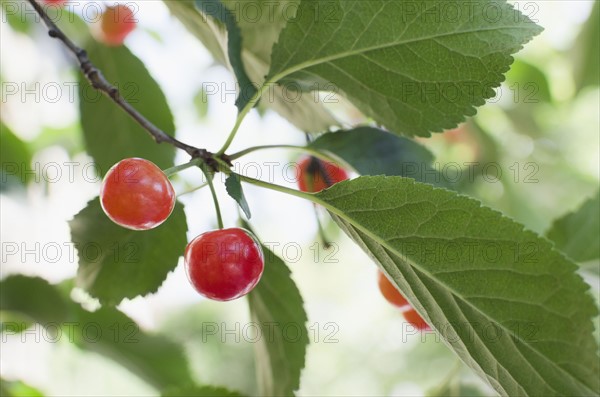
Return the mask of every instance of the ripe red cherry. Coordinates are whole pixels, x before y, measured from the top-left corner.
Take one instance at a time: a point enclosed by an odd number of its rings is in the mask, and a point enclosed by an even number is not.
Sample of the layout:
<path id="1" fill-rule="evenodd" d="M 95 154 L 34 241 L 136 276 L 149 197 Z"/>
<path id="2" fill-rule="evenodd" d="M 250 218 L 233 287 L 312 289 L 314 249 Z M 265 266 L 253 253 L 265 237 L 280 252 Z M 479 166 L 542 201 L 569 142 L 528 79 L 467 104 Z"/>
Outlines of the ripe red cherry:
<path id="1" fill-rule="evenodd" d="M 338 182 L 340 182 L 349 178 L 348 174 L 344 169 L 333 163 L 320 160 L 314 157 L 303 157 L 298 163 L 299 170 L 298 181 L 298 186 L 301 191 L 312 193 L 318 192 Z"/>
<path id="2" fill-rule="evenodd" d="M 406 321 L 419 330 L 426 330 L 430 329 L 429 325 L 422 318 L 410 305 L 406 299 L 381 271 L 378 271 L 378 285 L 381 292 L 384 297 L 388 302 L 397 307 L 400 308 Z"/>
<path id="3" fill-rule="evenodd" d="M 425 321 L 413 308 L 408 309 L 410 310 L 404 311 L 403 315 L 407 322 L 408 322 L 413 326 L 419 330 L 423 331 L 424 330 L 429 330 L 430 328 L 428 324 Z"/>
<path id="4" fill-rule="evenodd" d="M 236 299 L 250 292 L 258 284 L 264 269 L 264 256 L 260 245 L 249 231 L 238 228 L 225 229 L 209 231 L 200 235 L 190 242 L 186 248 L 184 256 L 186 272 L 191 283 L 200 294 L 208 298 L 219 301 L 227 301 Z"/>
<path id="5" fill-rule="evenodd" d="M 393 305 L 402 309 L 411 307 L 405 297 L 400 293 L 396 286 L 394 286 L 384 274 L 380 270 L 378 273 L 378 285 L 381 293 L 386 300 Z"/>
<path id="6" fill-rule="evenodd" d="M 68 1 L 66 0 L 44 0 L 44 3 L 50 5 L 62 6 Z"/>
<path id="7" fill-rule="evenodd" d="M 175 192 L 167 177 L 158 166 L 148 160 L 137 158 L 129 158 L 121 161 L 113 166 L 104 177 L 100 192 L 100 199 L 103 210 L 112 221 L 126 228 L 134 230 L 147 230 L 157 227 L 169 217 L 175 205 Z"/>
<path id="8" fill-rule="evenodd" d="M 113 7 L 108 7 L 101 16 L 100 26 L 97 32 L 98 39 L 104 43 L 111 46 L 117 46 L 122 45 L 125 39 L 136 27 L 136 22 L 133 11 L 127 6 L 123 4 L 119 4 Z"/>

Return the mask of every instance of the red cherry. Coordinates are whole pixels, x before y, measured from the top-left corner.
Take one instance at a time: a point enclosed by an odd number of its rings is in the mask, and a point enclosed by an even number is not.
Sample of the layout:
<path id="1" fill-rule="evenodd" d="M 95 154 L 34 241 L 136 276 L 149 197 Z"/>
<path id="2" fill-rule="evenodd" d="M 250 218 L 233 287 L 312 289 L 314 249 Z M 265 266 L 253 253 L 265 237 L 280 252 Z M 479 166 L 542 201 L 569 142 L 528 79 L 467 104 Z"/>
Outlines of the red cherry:
<path id="1" fill-rule="evenodd" d="M 169 180 L 159 167 L 147 160 L 138 158 L 129 158 L 121 161 L 113 166 L 104 177 L 100 192 L 100 199 L 103 210 L 112 221 L 126 228 L 134 230 L 147 230 L 157 227 L 169 217 L 175 205 L 175 192 Z"/>
<path id="2" fill-rule="evenodd" d="M 231 228 L 206 232 L 200 235 L 190 242 L 186 248 L 184 258 L 187 275 L 194 288 L 202 295 L 210 299 L 221 301 L 227 301 L 236 299 L 250 292 L 258 284 L 264 269 L 264 256 L 260 245 L 250 232 L 239 228 Z"/>
<path id="3" fill-rule="evenodd" d="M 393 305 L 402 309 L 409 309 L 410 305 L 406 299 L 399 291 L 380 270 L 378 273 L 378 285 L 381 293 L 386 300 Z"/>
<path id="4" fill-rule="evenodd" d="M 429 330 L 430 328 L 429 326 L 421 316 L 412 308 L 410 308 L 410 309 L 404 312 L 403 314 L 406 321 L 419 330 L 423 331 L 424 330 Z"/>
<path id="5" fill-rule="evenodd" d="M 299 170 L 298 183 L 299 189 L 302 191 L 312 193 L 318 192 L 337 183 L 350 178 L 344 169 L 333 163 L 320 160 L 314 157 L 303 157 L 298 163 Z"/>
<path id="6" fill-rule="evenodd" d="M 68 1 L 66 0 L 44 0 L 44 3 L 48 5 L 62 6 Z"/>
<path id="7" fill-rule="evenodd" d="M 101 16 L 100 25 L 99 29 L 96 32 L 99 40 L 104 43 L 111 46 L 117 46 L 122 45 L 125 39 L 135 28 L 137 23 L 134 17 L 133 11 L 127 6 L 123 4 L 119 4 L 113 7 L 109 6 Z"/>

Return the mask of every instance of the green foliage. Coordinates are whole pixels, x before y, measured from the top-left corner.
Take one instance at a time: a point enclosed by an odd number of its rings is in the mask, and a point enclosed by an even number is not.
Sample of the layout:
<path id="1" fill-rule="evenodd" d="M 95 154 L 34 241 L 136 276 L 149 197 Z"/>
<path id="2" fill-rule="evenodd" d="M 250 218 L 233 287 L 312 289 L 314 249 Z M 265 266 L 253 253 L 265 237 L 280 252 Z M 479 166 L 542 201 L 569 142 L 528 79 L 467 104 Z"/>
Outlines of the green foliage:
<path id="1" fill-rule="evenodd" d="M 279 1 L 261 0 L 249 2 L 245 0 L 220 0 L 234 16 L 241 30 L 243 39 L 242 46 L 242 57 L 245 69 L 252 82 L 258 86 L 264 82 L 269 69 L 272 45 L 278 40 L 280 32 L 293 15 L 301 0 L 285 0 Z M 338 124 L 331 114 L 323 105 L 322 101 L 315 101 L 313 95 L 304 95 L 297 98 L 295 94 L 280 86 L 272 86 L 268 93 L 268 100 L 261 101 L 261 107 L 268 107 L 276 111 L 301 130 L 310 132 L 321 131 Z M 209 50 L 215 59 L 222 64 L 229 66 L 226 55 L 227 51 L 223 44 L 227 41 L 227 30 L 223 24 L 212 18 L 208 18 L 195 8 L 193 1 L 163 1 L 169 10 L 180 20 L 189 31 L 201 41 L 205 48 Z M 260 9 L 257 11 L 258 19 L 252 18 L 243 13 L 244 6 L 249 4 Z"/>
<path id="2" fill-rule="evenodd" d="M 245 197 L 242 187 L 239 175 L 231 173 L 226 180 L 225 183 L 227 193 L 236 201 L 248 219 L 252 218 L 251 217 L 251 212 Z"/>
<path id="3" fill-rule="evenodd" d="M 574 51 L 574 55 L 577 59 L 576 81 L 577 89 L 581 90 L 586 87 L 591 86 L 598 86 L 600 83 L 600 49 L 598 45 L 600 41 L 600 4 L 595 1 L 589 18 L 576 41 L 576 46 Z"/>
<path id="4" fill-rule="evenodd" d="M 381 266 L 417 310 L 463 360 L 492 385 L 501 395 L 594 395 L 600 390 L 599 363 L 591 318 L 597 315 L 597 308 L 588 292 L 589 288 L 575 272 L 576 266 L 550 247 L 549 243 L 501 214 L 481 206 L 477 201 L 457 194 L 399 177 L 362 177 L 340 183 L 316 195 L 343 230 Z"/>
<path id="5" fill-rule="evenodd" d="M 2 8 L 2 22 L 7 22 L 10 27 L 17 32 L 24 33 L 28 33 L 31 29 L 32 25 L 30 20 L 26 18 L 23 18 L 20 8 L 21 4 L 15 1 L 9 1 L 1 0 L 0 5 Z"/>
<path id="6" fill-rule="evenodd" d="M 31 386 L 20 381 L 7 381 L 0 377 L 0 397 L 44 397 L 43 393 L 37 389 Z"/>
<path id="7" fill-rule="evenodd" d="M 420 143 L 398 135 L 423 136 L 456 126 L 494 94 L 513 60 L 512 55 L 542 29 L 503 0 L 448 1 L 436 0 L 257 0 L 258 20 L 246 13 L 249 0 L 164 1 L 167 7 L 207 48 L 217 61 L 231 68 L 241 89 L 235 106 L 243 108 L 259 86 L 268 83 L 259 104 L 277 111 L 305 133 L 322 133 L 339 124 L 316 91 L 333 92 L 348 100 L 376 125 L 324 133 L 307 146 L 343 160 L 364 176 L 338 184 L 312 196 L 275 186 L 271 188 L 311 199 L 328 209 L 336 223 L 377 263 L 454 352 L 501 395 L 599 395 L 600 365 L 592 320 L 599 312 L 572 260 L 582 262 L 600 259 L 600 194 L 586 201 L 578 210 L 557 220 L 547 234 L 556 246 L 475 200 L 438 187 L 464 189 L 464 180 L 450 185 L 432 166 L 433 154 Z M 108 219 L 95 198 L 69 223 L 79 259 L 77 283 L 102 305 L 96 312 L 87 311 L 69 297 L 72 279 L 57 287 L 40 278 L 16 275 L 0 281 L 0 311 L 4 334 L 19 332 L 33 324 L 60 323 L 74 345 L 112 359 L 168 396 L 241 396 L 238 392 L 212 386 L 195 385 L 186 352 L 191 356 L 199 334 L 205 344 L 204 303 L 185 313 L 185 324 L 169 325 L 179 344 L 164 336 L 144 331 L 115 306 L 125 299 L 155 293 L 183 254 L 187 240 L 187 220 L 179 202 L 170 218 L 156 229 L 142 232 L 121 228 Z M 203 370 L 223 373 L 214 383 L 256 370 L 259 395 L 293 395 L 299 387 L 309 341 L 303 299 L 285 263 L 264 246 L 265 268 L 260 284 L 247 296 L 251 321 L 260 328 L 261 338 L 253 344 L 255 361 L 237 347 L 227 351 L 212 340 Z M 155 144 L 139 124 L 81 77 L 79 87 L 81 124 L 87 152 L 92 156 L 102 174 L 124 157 L 144 157 L 165 168 L 173 166 L 174 147 Z M 140 113 L 170 135 L 176 128 L 164 95 L 141 61 L 125 47 L 110 48 L 91 41 L 85 45 L 92 61 Z M 545 131 L 536 108 L 558 108 L 544 69 L 518 59 L 506 79 L 517 104 L 502 113 L 521 130 L 540 136 Z M 68 146 L 70 154 L 77 153 L 80 145 L 64 142 L 77 127 L 72 125 L 62 135 L 48 130 L 28 145 L 1 124 L 2 186 L 12 164 L 31 164 L 31 150 L 53 144 Z M 597 3 L 581 35 L 576 55 L 585 60 L 576 74 L 577 90 L 598 84 L 598 7 Z M 458 371 L 428 395 L 481 396 L 479 388 L 459 376 Z M 479 160 L 500 161 L 498 147 L 484 127 L 472 122 Z M 250 219 L 250 209 L 240 183 L 244 176 L 232 173 L 224 183 L 228 193 Z M 76 16 L 73 23 L 59 22 L 69 36 L 83 42 L 89 39 L 88 26 Z M 2 396 L 42 395 L 24 383 L 1 381 Z M 201 90 L 193 101 L 202 117 L 207 113 L 207 93 Z M 404 365 L 423 366 L 436 355 L 418 346 L 421 357 Z M 252 391 L 256 385 L 247 379 L 230 381 L 229 386 Z M 8 23 L 16 31 L 27 32 L 31 27 L 9 16 Z M 87 332 L 70 333 L 71 325 L 88 326 Z M 448 9 L 461 10 L 453 21 L 448 18 Z"/>
<path id="8" fill-rule="evenodd" d="M 448 186 L 443 177 L 432 168 L 433 156 L 430 151 L 413 140 L 395 135 L 380 129 L 369 127 L 360 127 L 350 130 L 324 134 L 308 145 L 312 148 L 331 152 L 346 161 L 361 175 L 394 175 L 412 178 L 420 182 L 430 183 L 440 186 Z"/>
<path id="9" fill-rule="evenodd" d="M 470 3 L 472 10 L 460 14 L 454 22 L 442 17 L 449 1 L 338 1 L 302 1 L 295 19 L 286 25 L 273 49 L 271 68 L 267 79 L 312 90 L 329 81 L 356 106 L 379 123 L 397 133 L 426 136 L 433 132 L 454 127 L 467 116 L 475 115 L 475 106 L 482 106 L 486 99 L 494 96 L 493 88 L 499 85 L 512 60 L 511 56 L 542 29 L 503 1 L 481 0 Z M 492 21 L 485 12 L 491 4 L 498 10 L 499 19 Z M 456 2 L 456 8 L 464 7 L 464 3 Z M 334 9 L 330 14 L 322 11 L 326 9 Z M 425 18 L 426 13 L 438 18 Z"/>
<path id="10" fill-rule="evenodd" d="M 140 125 L 108 98 L 91 87 L 84 76 L 80 76 L 79 89 L 81 121 L 87 151 L 93 158 L 102 176 L 115 164 L 122 159 L 132 157 L 140 157 L 151 161 L 163 169 L 173 166 L 174 150 L 172 146 L 157 145 Z M 87 49 L 90 58 L 110 82 L 120 90 L 120 94 L 153 123 L 168 134 L 172 134 L 175 129 L 173 119 L 164 95 L 161 89 L 150 75 L 143 63 L 125 47 L 107 47 L 91 41 Z"/>
<path id="11" fill-rule="evenodd" d="M 0 160 L 1 164 L 0 177 L 0 191 L 6 190 L 13 185 L 25 183 L 31 179 L 32 174 L 23 171 L 31 169 L 31 162 L 32 156 L 27 144 L 20 139 L 7 127 L 2 123 L 0 123 L 0 140 L 2 143 L 0 146 Z"/>
<path id="12" fill-rule="evenodd" d="M 59 323 L 66 320 L 68 313 L 68 309 L 64 299 L 56 289 L 45 280 L 34 276 L 34 278 L 21 275 L 12 275 L 1 281 L 0 282 L 0 310 L 5 311 L 15 312 L 23 314 L 32 321 L 43 325 L 52 322 Z M 29 291 L 33 293 L 24 294 L 23 291 Z"/>
<path id="13" fill-rule="evenodd" d="M 565 215 L 555 221 L 550 229 L 547 233 L 547 237 L 554 242 L 556 247 L 566 254 L 572 259 L 578 262 L 583 262 L 600 259 L 600 194 L 598 191 L 595 196 L 590 198 L 583 203 L 579 209 L 574 212 Z"/>
<path id="14" fill-rule="evenodd" d="M 456 381 L 454 382 L 450 382 L 442 387 L 431 391 L 425 396 L 430 397 L 481 397 L 486 395 L 474 385 L 462 383 Z"/>
<path id="15" fill-rule="evenodd" d="M 42 279 L 17 275 L 11 276 L 0 282 L 1 292 L 0 309 L 21 314 L 42 325 L 50 324 L 62 327 L 61 334 L 80 348 L 98 353 L 114 360 L 159 389 L 182 384 L 191 384 L 192 380 L 186 358 L 181 347 L 163 336 L 149 334 L 140 329 L 134 321 L 115 308 L 103 307 L 94 312 L 87 311 L 68 297 L 70 290 L 68 281 L 64 286 L 55 286 Z M 31 292 L 24 295 L 23 291 Z"/>
<path id="16" fill-rule="evenodd" d="M 155 335 L 144 332 L 134 321 L 115 308 L 109 307 L 103 307 L 94 312 L 89 312 L 75 305 L 72 310 L 72 321 L 82 327 L 89 325 L 86 332 L 75 332 L 75 344 L 84 349 L 98 353 L 119 363 L 147 382 L 160 390 L 168 387 L 193 382 L 186 358 L 182 348 L 162 335 Z"/>
<path id="17" fill-rule="evenodd" d="M 155 292 L 165 279 L 168 273 L 174 269 L 187 243 L 187 224 L 182 204 L 177 203 L 170 217 L 159 227 L 146 231 L 133 231 L 116 225 L 104 213 L 98 199 L 94 199 L 70 221 L 71 237 L 79 253 L 78 284 L 94 297 L 98 298 L 104 304 L 115 305 L 125 298 L 130 298 Z"/>
<path id="18" fill-rule="evenodd" d="M 240 91 L 236 103 L 239 110 L 243 109 L 251 97 L 255 94 L 257 90 L 254 84 L 247 75 L 242 58 L 242 38 L 241 31 L 237 24 L 235 16 L 228 8 L 226 8 L 221 0 L 196 0 L 197 7 L 204 13 L 216 19 L 225 25 L 227 32 L 227 52 L 228 58 L 240 86 Z"/>
<path id="19" fill-rule="evenodd" d="M 515 102 L 519 104 L 536 104 L 542 102 L 552 102 L 552 97 L 548 81 L 544 72 L 535 66 L 522 60 L 517 59 L 511 66 L 510 71 L 506 74 L 507 82 L 516 100 Z"/>
<path id="20" fill-rule="evenodd" d="M 162 392 L 161 396 L 164 397 L 242 397 L 239 393 L 225 389 L 226 388 L 207 386 L 189 386 L 187 387 L 183 387 L 171 388 Z"/>
<path id="21" fill-rule="evenodd" d="M 261 396 L 276 396 L 291 395 L 300 387 L 300 375 L 305 363 L 306 348 L 309 342 L 308 337 L 308 331 L 306 327 L 307 317 L 303 307 L 303 301 L 299 291 L 291 277 L 290 272 L 284 262 L 271 251 L 263 246 L 263 251 L 265 255 L 265 266 L 263 275 L 259 284 L 248 296 L 248 300 L 250 308 L 251 320 L 260 325 L 262 338 L 254 346 L 255 350 L 259 390 Z"/>

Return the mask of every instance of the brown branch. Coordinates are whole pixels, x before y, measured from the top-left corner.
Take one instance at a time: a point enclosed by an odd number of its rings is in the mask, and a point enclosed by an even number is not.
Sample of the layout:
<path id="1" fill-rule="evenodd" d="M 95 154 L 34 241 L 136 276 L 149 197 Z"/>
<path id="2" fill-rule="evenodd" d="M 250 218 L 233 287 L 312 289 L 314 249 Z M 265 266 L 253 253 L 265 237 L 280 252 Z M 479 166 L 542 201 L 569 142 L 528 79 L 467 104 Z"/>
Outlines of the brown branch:
<path id="1" fill-rule="evenodd" d="M 128 102 L 122 97 L 118 89 L 109 82 L 98 68 L 94 66 L 88 57 L 87 52 L 75 44 L 63 33 L 46 13 L 41 5 L 35 0 L 28 0 L 35 10 L 41 17 L 48 29 L 48 33 L 50 37 L 58 39 L 74 54 L 78 61 L 82 72 L 93 87 L 102 92 L 110 98 L 127 113 L 152 136 L 156 143 L 161 143 L 165 142 L 185 151 L 193 158 L 202 158 L 207 160 L 212 158 L 212 154 L 204 149 L 193 147 L 177 140 L 160 129 L 142 115 Z"/>

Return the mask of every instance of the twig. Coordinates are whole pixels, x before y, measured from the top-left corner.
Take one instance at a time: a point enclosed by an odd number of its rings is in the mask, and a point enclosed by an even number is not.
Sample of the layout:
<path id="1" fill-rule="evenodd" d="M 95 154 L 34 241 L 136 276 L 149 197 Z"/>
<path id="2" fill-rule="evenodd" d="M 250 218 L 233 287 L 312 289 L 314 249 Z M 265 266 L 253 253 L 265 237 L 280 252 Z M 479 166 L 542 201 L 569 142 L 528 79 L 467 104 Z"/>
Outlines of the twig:
<path id="1" fill-rule="evenodd" d="M 58 39 L 74 54 L 78 61 L 82 72 L 93 87 L 107 95 L 110 98 L 143 127 L 152 137 L 156 143 L 161 143 L 165 142 L 185 151 L 193 158 L 201 158 L 207 160 L 212 159 L 212 154 L 206 150 L 185 144 L 164 132 L 147 119 L 141 114 L 128 102 L 121 96 L 118 89 L 108 82 L 99 69 L 93 65 L 88 56 L 86 51 L 75 44 L 63 33 L 46 13 L 41 5 L 35 0 L 28 0 L 35 10 L 40 16 L 48 28 L 48 33 L 50 37 Z"/>

